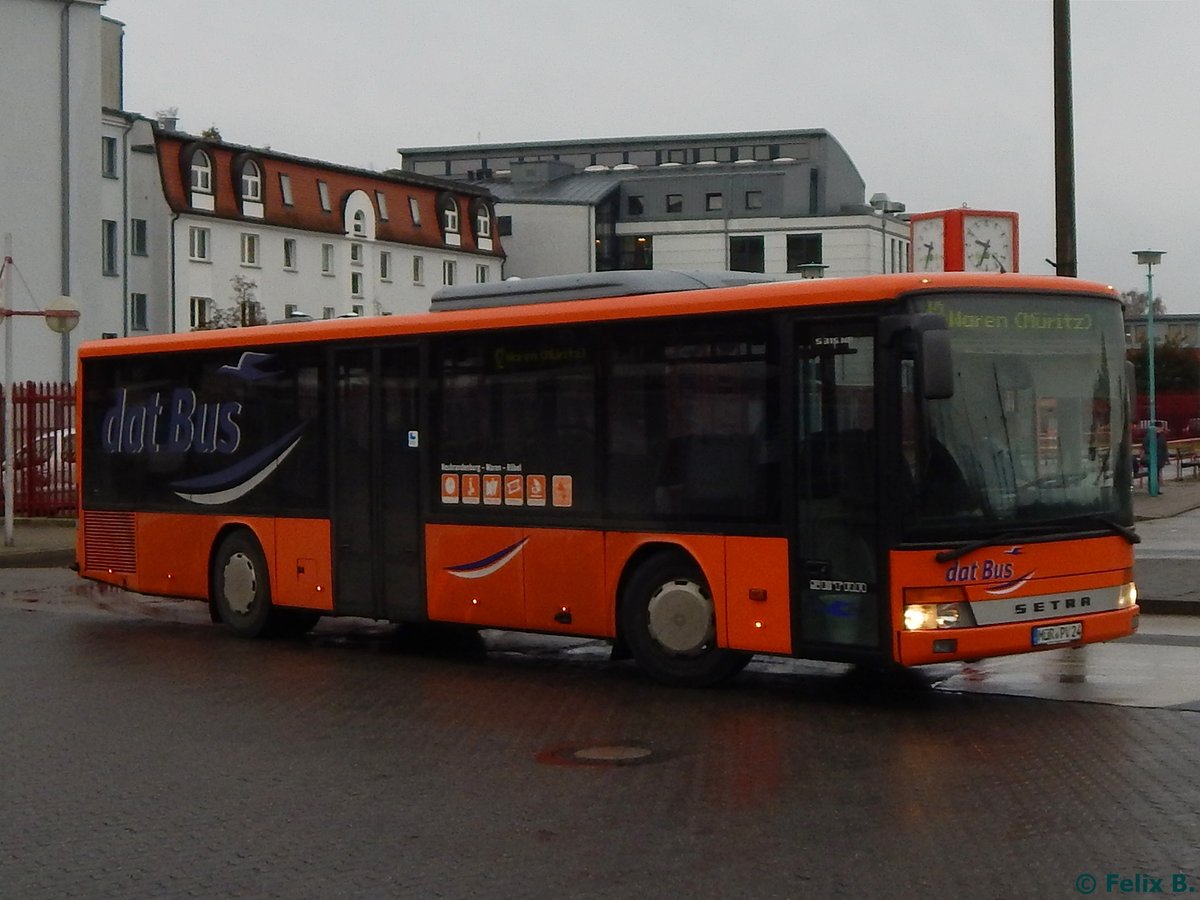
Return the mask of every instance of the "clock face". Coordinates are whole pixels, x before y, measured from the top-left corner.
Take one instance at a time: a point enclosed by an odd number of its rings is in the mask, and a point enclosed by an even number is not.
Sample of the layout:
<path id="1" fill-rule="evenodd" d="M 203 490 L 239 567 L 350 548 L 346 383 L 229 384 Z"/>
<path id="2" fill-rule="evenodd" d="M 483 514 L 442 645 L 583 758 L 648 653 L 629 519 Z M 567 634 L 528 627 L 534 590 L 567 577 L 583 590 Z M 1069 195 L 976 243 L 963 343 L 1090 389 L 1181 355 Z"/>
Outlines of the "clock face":
<path id="1" fill-rule="evenodd" d="M 1013 270 L 1013 223 L 1010 218 L 999 216 L 963 216 L 963 262 L 965 271 L 996 272 L 1009 272 Z"/>
<path id="2" fill-rule="evenodd" d="M 913 225 L 912 238 L 913 272 L 939 272 L 945 269 L 944 249 L 945 225 L 944 219 L 940 217 L 932 217 L 915 221 Z"/>

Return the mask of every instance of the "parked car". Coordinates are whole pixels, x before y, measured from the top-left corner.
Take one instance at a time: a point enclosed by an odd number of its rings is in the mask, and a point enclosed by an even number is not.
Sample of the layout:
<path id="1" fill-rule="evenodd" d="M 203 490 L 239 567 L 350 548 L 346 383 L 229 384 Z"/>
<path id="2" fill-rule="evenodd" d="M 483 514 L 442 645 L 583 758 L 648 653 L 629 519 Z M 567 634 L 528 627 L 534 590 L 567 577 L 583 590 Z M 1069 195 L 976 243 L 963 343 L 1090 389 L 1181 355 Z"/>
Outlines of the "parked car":
<path id="1" fill-rule="evenodd" d="M 75 428 L 70 427 L 45 432 L 28 443 L 19 443 L 15 450 L 13 471 L 15 503 L 14 514 L 35 516 L 58 513 L 75 508 L 76 459 Z"/>

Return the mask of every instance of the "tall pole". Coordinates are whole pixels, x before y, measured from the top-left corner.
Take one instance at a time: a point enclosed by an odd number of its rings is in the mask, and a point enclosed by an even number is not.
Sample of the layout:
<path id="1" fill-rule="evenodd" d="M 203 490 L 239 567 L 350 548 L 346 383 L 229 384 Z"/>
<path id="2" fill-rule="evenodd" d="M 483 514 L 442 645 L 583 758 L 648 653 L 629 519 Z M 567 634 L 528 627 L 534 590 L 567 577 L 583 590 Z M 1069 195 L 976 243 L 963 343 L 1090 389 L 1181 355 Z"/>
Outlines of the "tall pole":
<path id="1" fill-rule="evenodd" d="M 1078 273 L 1076 238 L 1072 91 L 1071 82 L 1069 0 L 1053 0 L 1055 159 L 1056 183 L 1055 195 L 1056 221 L 1056 271 L 1059 276 L 1076 277 Z"/>
<path id="2" fill-rule="evenodd" d="M 1147 303 L 1148 383 L 1149 416 L 1148 437 L 1148 463 L 1149 467 L 1148 478 L 1150 497 L 1159 496 L 1159 479 L 1156 401 L 1155 364 L 1154 309 L 1152 279 L 1153 262 L 1147 261 L 1147 282 L 1148 286 Z"/>
<path id="3" fill-rule="evenodd" d="M 12 361 L 13 353 L 11 316 L 3 315 L 4 341 L 3 394 L 3 450 L 4 530 L 4 546 L 12 546 L 14 542 L 13 517 L 15 503 L 14 408 L 12 393 Z M 14 273 L 12 255 L 13 238 L 9 232 L 4 235 L 4 277 L 0 282 L 0 311 L 7 313 L 10 308 L 11 292 L 8 288 Z"/>

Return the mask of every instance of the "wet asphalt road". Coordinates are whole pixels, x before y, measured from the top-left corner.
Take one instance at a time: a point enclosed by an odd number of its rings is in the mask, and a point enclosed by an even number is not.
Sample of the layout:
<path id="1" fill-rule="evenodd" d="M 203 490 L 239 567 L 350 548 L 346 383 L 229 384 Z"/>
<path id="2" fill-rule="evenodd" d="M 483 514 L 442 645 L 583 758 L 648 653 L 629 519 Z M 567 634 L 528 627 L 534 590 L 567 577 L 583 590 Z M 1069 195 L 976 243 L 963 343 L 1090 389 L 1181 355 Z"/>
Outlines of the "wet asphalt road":
<path id="1" fill-rule="evenodd" d="M 325 623 L 304 642 L 251 643 L 234 639 L 208 623 L 204 606 L 143 599 L 78 583 L 66 571 L 9 570 L 0 584 L 0 895 L 7 897 L 643 897 L 1070 897 L 1120 894 L 1121 878 L 1160 878 L 1164 890 L 1200 888 L 1200 712 L 1156 700 L 1078 702 L 1047 697 L 1114 677 L 1104 656 L 1089 657 L 1083 682 L 1055 678 L 1061 662 L 1024 681 L 1044 688 L 1027 697 L 970 688 L 963 671 L 879 682 L 827 664 L 765 661 L 719 691 L 672 690 L 653 684 L 594 642 L 486 633 L 482 643 L 457 638 L 420 653 L 400 633 L 360 621 Z M 1124 649 L 1147 664 L 1168 648 L 1198 653 L 1167 626 L 1168 643 L 1133 643 Z"/>

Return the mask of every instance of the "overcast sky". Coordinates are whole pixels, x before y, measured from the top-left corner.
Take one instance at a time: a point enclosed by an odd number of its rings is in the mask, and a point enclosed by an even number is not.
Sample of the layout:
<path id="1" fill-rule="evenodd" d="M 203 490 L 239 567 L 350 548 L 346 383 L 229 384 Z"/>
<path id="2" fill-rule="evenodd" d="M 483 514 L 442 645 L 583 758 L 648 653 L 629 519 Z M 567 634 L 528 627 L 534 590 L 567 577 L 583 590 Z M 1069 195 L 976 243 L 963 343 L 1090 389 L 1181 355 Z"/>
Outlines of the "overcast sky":
<path id="1" fill-rule="evenodd" d="M 865 180 L 867 197 L 882 191 L 914 212 L 960 206 L 1018 211 L 1022 271 L 1048 274 L 1055 251 L 1052 6 L 1050 0 L 525 0 L 203 0 L 109 0 L 103 14 L 125 23 L 125 108 L 146 115 L 177 106 L 182 130 L 198 132 L 215 123 L 226 140 L 347 165 L 381 169 L 397 165 L 396 147 L 804 128 L 825 128 L 842 144 Z M 1079 274 L 1127 290 L 1147 287 L 1131 251 L 1147 247 L 1167 253 L 1153 284 L 1171 312 L 1200 312 L 1200 3 L 1195 0 L 1072 0 L 1071 15 Z"/>

